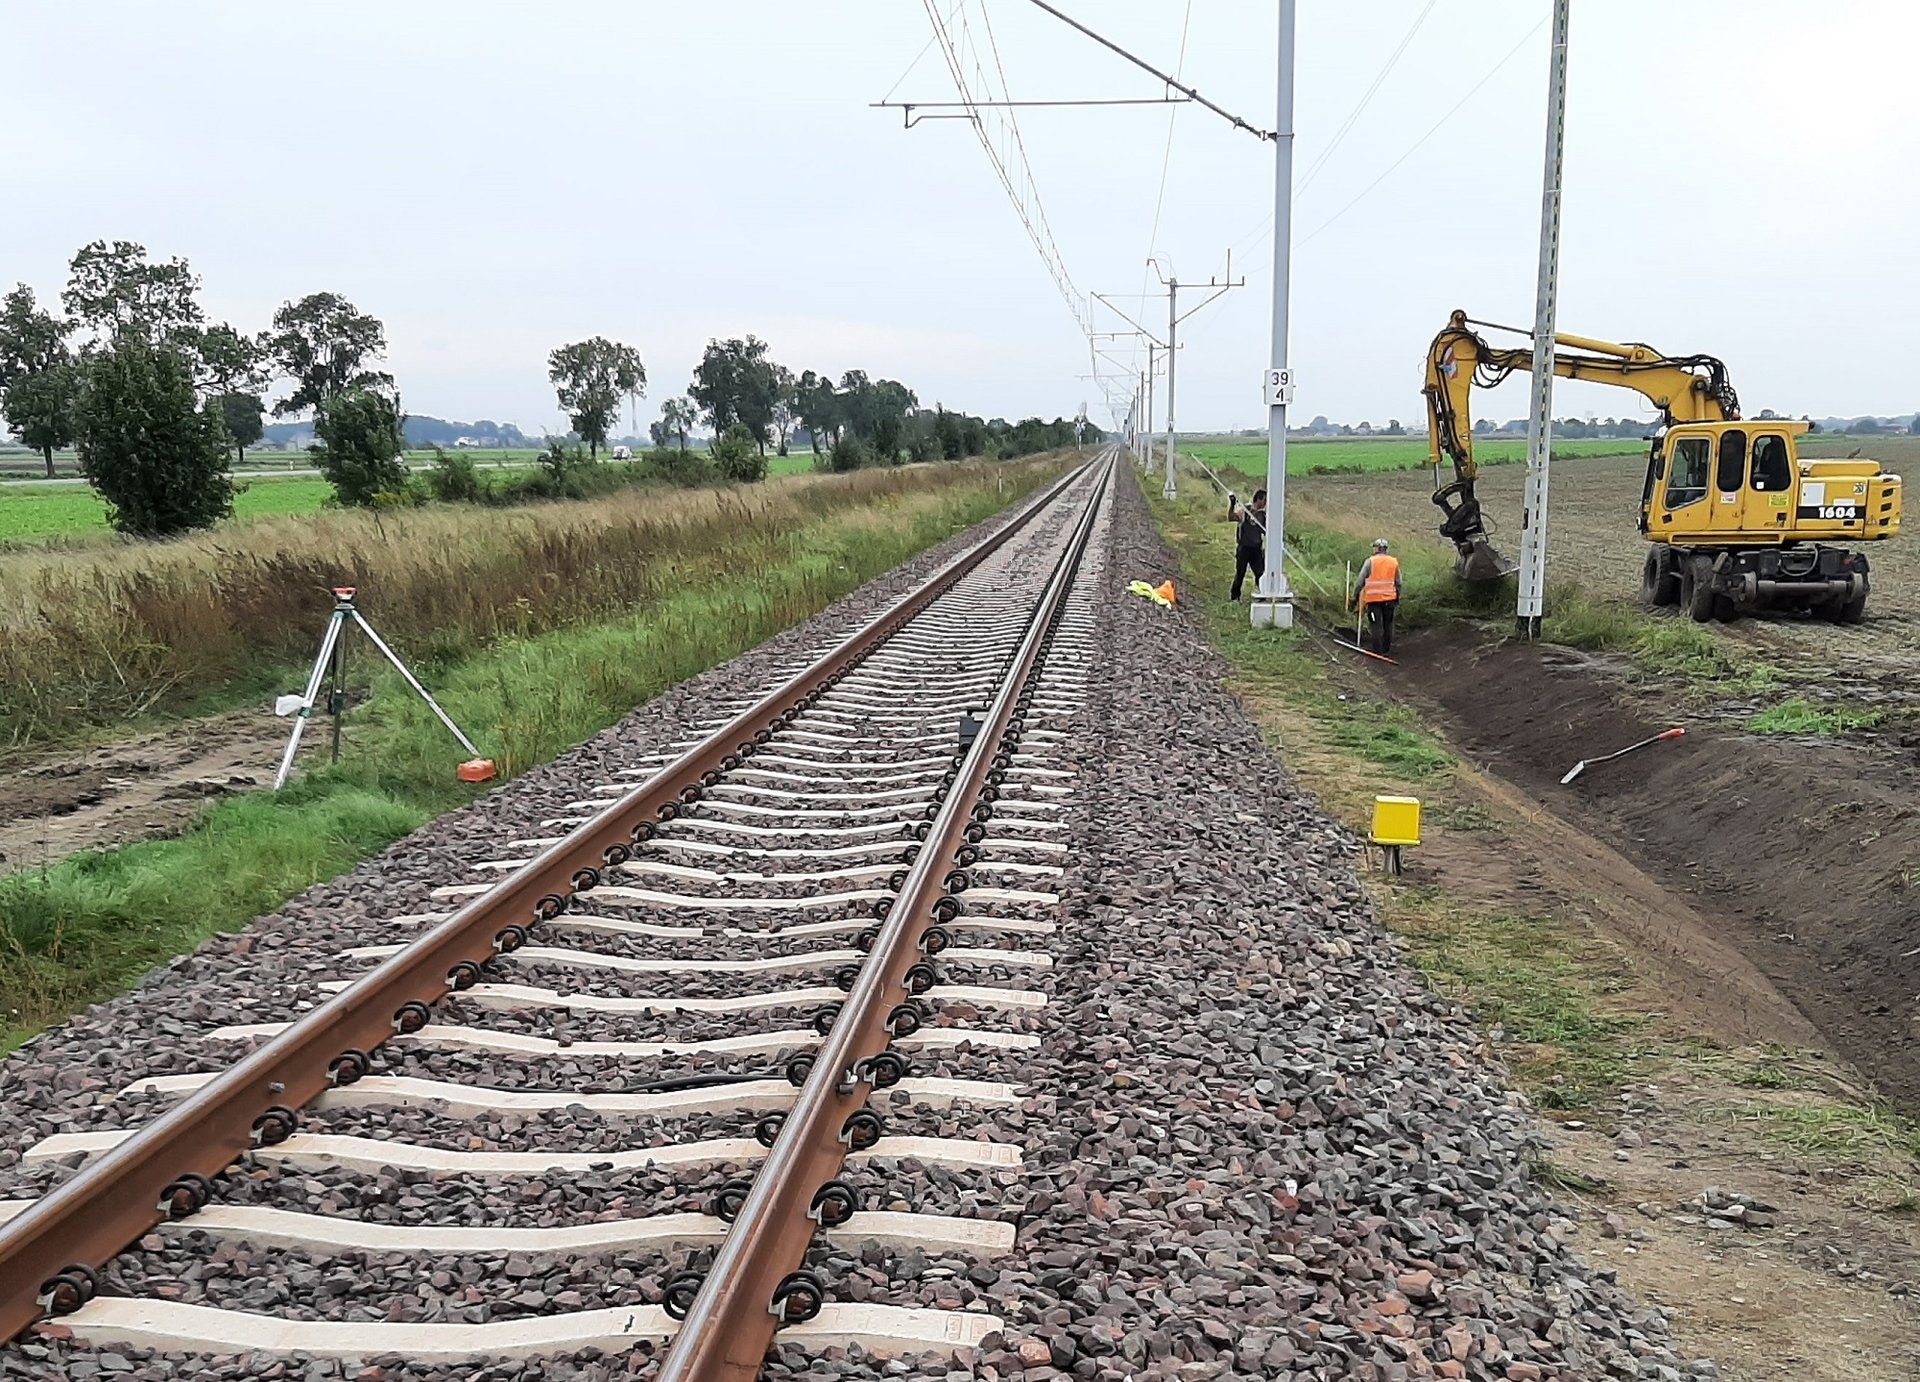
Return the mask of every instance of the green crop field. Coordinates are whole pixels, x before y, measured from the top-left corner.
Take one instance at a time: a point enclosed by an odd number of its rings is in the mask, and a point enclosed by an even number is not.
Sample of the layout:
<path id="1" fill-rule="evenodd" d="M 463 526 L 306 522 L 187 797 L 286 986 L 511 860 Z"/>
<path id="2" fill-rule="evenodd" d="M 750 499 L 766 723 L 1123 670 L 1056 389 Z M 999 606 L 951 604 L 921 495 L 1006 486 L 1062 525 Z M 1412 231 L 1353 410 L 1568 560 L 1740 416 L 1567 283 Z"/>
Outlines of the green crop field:
<path id="1" fill-rule="evenodd" d="M 38 542 L 61 537 L 108 532 L 105 504 L 89 486 L 54 486 L 18 484 L 0 488 L 0 543 Z M 234 520 L 244 522 L 255 518 L 318 511 L 332 494 L 331 485 L 318 477 L 247 478 L 236 482 Z"/>
<path id="2" fill-rule="evenodd" d="M 1421 438 L 1365 438 L 1317 441 L 1288 441 L 1288 475 L 1348 474 L 1421 468 L 1428 464 L 1427 444 Z M 1219 472 L 1236 471 L 1246 476 L 1263 477 L 1267 467 L 1267 442 L 1259 439 L 1205 438 L 1182 443 L 1180 448 Z M 1555 456 L 1582 457 L 1641 454 L 1647 444 L 1636 438 L 1557 440 L 1553 448 Z M 1474 453 L 1482 465 L 1524 461 L 1526 443 L 1518 438 L 1477 440 Z"/>

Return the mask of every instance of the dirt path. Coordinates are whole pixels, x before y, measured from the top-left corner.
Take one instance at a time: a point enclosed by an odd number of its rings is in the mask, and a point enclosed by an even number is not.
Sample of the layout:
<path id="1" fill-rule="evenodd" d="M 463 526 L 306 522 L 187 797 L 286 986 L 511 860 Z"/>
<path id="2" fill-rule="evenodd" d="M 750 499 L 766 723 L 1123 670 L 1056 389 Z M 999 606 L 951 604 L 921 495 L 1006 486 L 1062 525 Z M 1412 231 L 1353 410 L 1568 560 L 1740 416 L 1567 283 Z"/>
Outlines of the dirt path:
<path id="1" fill-rule="evenodd" d="M 112 846 L 179 833 L 211 798 L 270 785 L 290 724 L 256 708 L 181 723 L 105 745 L 35 753 L 14 758 L 5 767 L 11 785 L 0 801 L 0 872 L 42 866 L 83 848 Z"/>

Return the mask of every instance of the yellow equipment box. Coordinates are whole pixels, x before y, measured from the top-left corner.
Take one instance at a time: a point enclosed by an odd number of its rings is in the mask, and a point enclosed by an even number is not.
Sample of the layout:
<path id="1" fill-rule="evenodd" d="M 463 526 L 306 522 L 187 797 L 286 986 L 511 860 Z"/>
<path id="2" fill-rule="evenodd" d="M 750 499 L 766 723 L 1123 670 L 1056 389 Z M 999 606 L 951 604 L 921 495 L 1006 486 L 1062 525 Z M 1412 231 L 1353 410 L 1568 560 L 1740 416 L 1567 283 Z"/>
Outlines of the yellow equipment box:
<path id="1" fill-rule="evenodd" d="M 1382 846 L 1417 846 L 1420 842 L 1420 827 L 1421 805 L 1419 799 L 1410 797 L 1379 796 L 1375 798 L 1370 843 Z"/>

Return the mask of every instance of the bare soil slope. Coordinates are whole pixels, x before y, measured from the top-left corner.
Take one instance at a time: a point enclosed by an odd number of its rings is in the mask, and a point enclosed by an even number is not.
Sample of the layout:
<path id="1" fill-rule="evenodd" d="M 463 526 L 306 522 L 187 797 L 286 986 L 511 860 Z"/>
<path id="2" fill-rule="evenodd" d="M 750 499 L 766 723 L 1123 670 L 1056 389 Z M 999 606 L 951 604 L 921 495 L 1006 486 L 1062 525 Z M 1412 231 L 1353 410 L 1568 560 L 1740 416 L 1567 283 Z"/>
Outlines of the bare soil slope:
<path id="1" fill-rule="evenodd" d="M 1550 646 L 1489 641 L 1468 629 L 1453 629 L 1408 639 L 1400 666 L 1385 673 L 1401 693 L 1426 705 L 1475 759 L 1566 821 L 1615 845 L 1725 929 L 1725 938 L 1785 994 L 1842 1058 L 1907 1107 L 1920 1106 L 1920 1046 L 1913 1042 L 1920 989 L 1920 825 L 1913 802 L 1914 774 L 1911 751 L 1836 740 L 1759 738 L 1693 721 L 1687 737 L 1589 771 L 1567 787 L 1558 781 L 1576 760 L 1625 746 L 1677 722 L 1657 688 L 1636 687 L 1607 674 L 1603 664 Z"/>

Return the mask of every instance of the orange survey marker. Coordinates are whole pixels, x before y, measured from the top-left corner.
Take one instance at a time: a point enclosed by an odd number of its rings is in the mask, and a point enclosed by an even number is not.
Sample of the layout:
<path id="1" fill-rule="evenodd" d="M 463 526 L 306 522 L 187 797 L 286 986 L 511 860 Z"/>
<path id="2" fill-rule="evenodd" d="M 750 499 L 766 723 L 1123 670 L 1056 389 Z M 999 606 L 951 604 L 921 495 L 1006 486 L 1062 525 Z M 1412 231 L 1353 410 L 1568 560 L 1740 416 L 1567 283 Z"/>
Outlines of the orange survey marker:
<path id="1" fill-rule="evenodd" d="M 1164 602 L 1170 605 L 1176 602 L 1176 594 L 1174 584 L 1169 577 L 1155 588 L 1155 594 L 1161 598 Z"/>
<path id="2" fill-rule="evenodd" d="M 494 778 L 496 774 L 496 767 L 493 761 L 485 758 L 473 758 L 463 762 L 455 769 L 458 781 L 472 783 L 486 782 Z"/>

